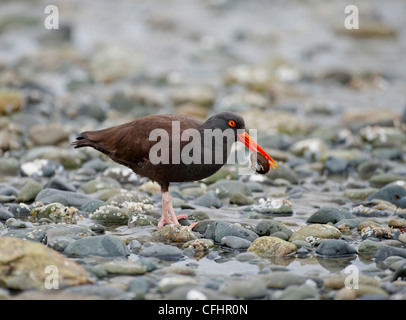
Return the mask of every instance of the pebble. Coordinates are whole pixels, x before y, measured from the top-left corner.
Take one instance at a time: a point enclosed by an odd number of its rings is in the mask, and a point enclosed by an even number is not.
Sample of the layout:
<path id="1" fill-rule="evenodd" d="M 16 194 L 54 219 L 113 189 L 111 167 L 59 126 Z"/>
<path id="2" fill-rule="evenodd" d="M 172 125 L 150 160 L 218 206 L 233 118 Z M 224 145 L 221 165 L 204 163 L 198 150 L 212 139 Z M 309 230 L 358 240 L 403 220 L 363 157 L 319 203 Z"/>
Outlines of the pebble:
<path id="1" fill-rule="evenodd" d="M 159 242 L 172 242 L 185 243 L 197 239 L 197 236 L 187 227 L 179 225 L 167 225 L 160 228 L 153 233 L 153 240 Z"/>
<path id="2" fill-rule="evenodd" d="M 128 223 L 129 218 L 129 214 L 125 211 L 115 206 L 111 205 L 104 205 L 106 206 L 101 206 L 92 213 L 89 217 L 96 222 L 101 224 L 104 225 L 127 225 Z"/>
<path id="3" fill-rule="evenodd" d="M 219 197 L 214 190 L 208 190 L 208 191 L 199 197 L 194 201 L 194 204 L 197 205 L 210 208 L 210 207 L 219 208 L 222 206 L 222 203 Z"/>
<path id="4" fill-rule="evenodd" d="M 309 239 L 337 239 L 341 237 L 341 232 L 336 228 L 332 226 L 325 224 L 312 224 L 303 227 L 293 233 L 289 240 L 291 242 L 297 240 L 302 240 L 309 241 Z"/>
<path id="5" fill-rule="evenodd" d="M 211 239 L 220 244 L 222 238 L 226 236 L 234 236 L 251 241 L 252 241 L 259 237 L 256 233 L 243 227 L 239 225 L 224 221 L 215 221 L 208 226 L 204 234 L 205 238 Z"/>
<path id="6" fill-rule="evenodd" d="M 243 183 L 239 181 L 232 180 L 226 181 L 228 180 L 218 180 L 218 181 L 208 187 L 207 190 L 209 191 L 211 190 L 215 192 L 220 199 L 226 198 L 231 196 L 236 193 L 241 193 L 245 195 L 251 195 L 251 191 L 246 184 Z"/>
<path id="7" fill-rule="evenodd" d="M 401 208 L 406 208 L 406 191 L 403 187 L 395 185 L 387 185 L 389 186 L 385 186 L 376 192 L 370 195 L 367 199 L 368 200 L 375 199 L 379 199 L 387 201 L 392 203 Z"/>
<path id="8" fill-rule="evenodd" d="M 60 282 L 58 286 L 62 287 L 86 284 L 91 282 L 90 276 L 84 268 L 56 251 L 47 247 L 42 244 L 31 241 L 27 241 L 11 237 L 3 236 L 0 242 L 0 247 L 2 266 L 6 266 L 0 269 L 0 280 L 3 287 L 16 290 L 41 289 L 47 289 L 47 285 L 53 286 L 46 280 L 49 275 L 47 271 L 50 266 L 54 266 L 58 271 Z M 48 270 L 55 271 L 53 268 Z"/>
<path id="9" fill-rule="evenodd" d="M 390 246 L 384 245 L 378 247 L 375 253 L 374 258 L 378 260 L 384 260 L 389 257 L 392 256 L 399 256 L 405 258 L 406 258 L 406 249 L 402 248 L 398 248 Z"/>
<path id="10" fill-rule="evenodd" d="M 221 239 L 220 244 L 231 248 L 234 249 L 246 249 L 250 246 L 252 242 L 248 240 L 239 237 L 233 236 L 226 236 Z"/>
<path id="11" fill-rule="evenodd" d="M 325 239 L 318 245 L 316 249 L 316 253 L 323 256 L 330 257 L 345 256 L 357 254 L 357 250 L 351 246 L 346 243 L 346 241 L 338 239 Z"/>
<path id="12" fill-rule="evenodd" d="M 260 220 L 255 228 L 255 232 L 260 236 L 268 236 L 278 232 L 281 232 L 285 234 L 287 238 L 291 238 L 289 237 L 294 233 L 290 229 L 281 223 L 277 221 L 273 220 Z"/>
<path id="13" fill-rule="evenodd" d="M 42 185 L 38 182 L 34 180 L 29 180 L 24 186 L 19 193 L 16 199 L 17 202 L 30 202 L 34 200 L 37 195 L 42 189 Z"/>
<path id="14" fill-rule="evenodd" d="M 234 204 L 239 206 L 250 205 L 255 203 L 255 200 L 252 198 L 245 195 L 241 193 L 237 192 L 230 197 L 230 204 Z"/>
<path id="15" fill-rule="evenodd" d="M 340 208 L 328 207 L 324 207 L 322 208 L 321 208 L 315 212 L 308 218 L 306 222 L 309 223 L 316 223 L 325 224 L 330 222 L 332 223 L 336 223 L 341 220 L 345 218 L 348 219 L 354 218 L 354 216 L 347 210 Z"/>
<path id="16" fill-rule="evenodd" d="M 146 273 L 146 268 L 143 266 L 135 262 L 129 261 L 112 261 L 104 263 L 103 263 L 99 265 L 99 269 L 100 268 L 105 271 L 109 274 L 136 275 L 141 275 Z"/>
<path id="17" fill-rule="evenodd" d="M 182 250 L 181 250 L 174 246 L 162 244 L 157 243 L 147 247 L 144 247 L 139 254 L 143 257 L 152 257 L 164 260 L 179 260 L 183 255 Z"/>
<path id="18" fill-rule="evenodd" d="M 84 257 L 92 255 L 106 257 L 123 257 L 129 255 L 130 253 L 128 249 L 125 245 L 117 236 L 109 235 L 101 235 L 99 236 L 87 237 L 80 239 L 76 240 L 68 245 L 65 249 L 64 252 L 65 255 L 79 257 Z"/>
<path id="19" fill-rule="evenodd" d="M 35 202 L 39 201 L 45 204 L 55 203 L 59 203 L 65 206 L 80 207 L 91 199 L 89 196 L 76 192 L 67 191 L 54 189 L 44 189 L 39 192 L 35 198 Z"/>
<path id="20" fill-rule="evenodd" d="M 276 237 L 268 236 L 263 236 L 253 241 L 253 242 L 247 251 L 255 253 L 262 256 L 269 257 L 283 257 L 290 254 L 296 252 L 297 248 L 294 244 Z"/>
<path id="21" fill-rule="evenodd" d="M 265 283 L 259 279 L 254 280 L 247 280 L 235 281 L 225 284 L 218 290 L 222 293 L 229 295 L 238 299 L 256 299 L 263 298 L 268 293 L 267 288 Z"/>

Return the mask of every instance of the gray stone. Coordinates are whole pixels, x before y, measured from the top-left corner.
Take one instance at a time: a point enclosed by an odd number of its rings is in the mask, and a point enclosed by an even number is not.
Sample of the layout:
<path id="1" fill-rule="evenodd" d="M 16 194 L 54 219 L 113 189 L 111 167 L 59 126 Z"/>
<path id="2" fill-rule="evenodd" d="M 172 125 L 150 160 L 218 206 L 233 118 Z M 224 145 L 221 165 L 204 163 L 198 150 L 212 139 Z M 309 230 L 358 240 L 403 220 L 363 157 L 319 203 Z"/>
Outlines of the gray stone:
<path id="1" fill-rule="evenodd" d="M 67 191 L 54 189 L 44 189 L 36 195 L 35 201 L 40 201 L 45 204 L 54 203 L 58 203 L 62 204 L 66 206 L 73 206 L 78 208 L 88 201 L 92 199 L 92 198 L 86 195 L 76 192 Z"/>
<path id="2" fill-rule="evenodd" d="M 405 258 L 406 258 L 406 249 L 394 247 L 392 246 L 383 245 L 378 247 L 375 253 L 374 258 L 378 260 L 384 260 L 389 257 L 392 256 L 399 256 Z"/>
<path id="3" fill-rule="evenodd" d="M 195 200 L 194 204 L 201 206 L 207 207 L 211 207 L 220 208 L 222 205 L 222 203 L 220 199 L 214 190 L 208 190 L 207 192 L 199 197 Z"/>
<path id="4" fill-rule="evenodd" d="M 346 241 L 339 239 L 327 239 L 322 241 L 316 249 L 316 253 L 322 255 L 322 256 L 331 257 L 343 256 L 352 255 L 357 253 L 356 249 L 349 245 L 348 245 Z"/>
<path id="5" fill-rule="evenodd" d="M 220 243 L 222 238 L 226 236 L 234 236 L 242 238 L 251 241 L 252 241 L 259 237 L 256 233 L 243 227 L 229 222 L 223 221 L 215 221 L 208 226 L 205 232 L 204 237 L 209 239 L 213 239 L 216 242 Z"/>
<path id="6" fill-rule="evenodd" d="M 20 192 L 16 199 L 17 202 L 29 202 L 34 200 L 37 195 L 42 189 L 42 187 L 40 183 L 34 180 L 29 180 L 23 187 Z"/>
<path id="7" fill-rule="evenodd" d="M 156 244 L 143 248 L 139 255 L 145 257 L 153 257 L 158 258 L 164 260 L 179 260 L 183 255 L 182 250 L 174 246 L 162 244 Z"/>
<path id="8" fill-rule="evenodd" d="M 220 180 L 215 183 L 211 185 L 208 187 L 208 191 L 212 190 L 216 192 L 216 193 L 220 199 L 229 197 L 238 192 L 247 195 L 251 195 L 251 191 L 248 187 L 247 185 L 242 182 L 234 180 Z"/>
<path id="9" fill-rule="evenodd" d="M 322 207 L 314 213 L 307 219 L 307 223 L 319 223 L 324 224 L 329 222 L 334 223 L 335 223 L 345 218 L 349 219 L 354 217 L 349 211 L 341 208 L 327 207 Z"/>
<path id="10" fill-rule="evenodd" d="M 328 156 L 325 163 L 325 168 L 329 174 L 344 174 L 349 164 L 348 160 L 342 157 Z"/>
<path id="11" fill-rule="evenodd" d="M 294 233 L 287 227 L 281 223 L 277 221 L 273 220 L 261 220 L 257 225 L 255 228 L 255 232 L 260 236 L 267 236 L 272 234 L 276 232 L 281 232 L 285 233 L 288 238 Z"/>
<path id="12" fill-rule="evenodd" d="M 378 199 L 384 200 L 392 203 L 401 208 L 406 208 L 406 189 L 400 186 L 396 185 L 387 185 L 389 186 L 385 186 L 378 191 L 370 195 L 367 199 L 367 200 Z"/>
<path id="13" fill-rule="evenodd" d="M 93 255 L 107 257 L 122 256 L 126 256 L 130 254 L 129 250 L 127 248 L 123 242 L 116 236 L 110 235 L 99 235 L 101 236 L 87 237 L 82 239 L 76 240 L 68 245 L 64 250 L 64 254 L 71 256 L 88 256 Z"/>
<path id="14" fill-rule="evenodd" d="M 222 238 L 220 244 L 229 247 L 233 249 L 246 249 L 250 246 L 252 242 L 248 240 L 239 237 L 233 236 L 226 236 Z"/>

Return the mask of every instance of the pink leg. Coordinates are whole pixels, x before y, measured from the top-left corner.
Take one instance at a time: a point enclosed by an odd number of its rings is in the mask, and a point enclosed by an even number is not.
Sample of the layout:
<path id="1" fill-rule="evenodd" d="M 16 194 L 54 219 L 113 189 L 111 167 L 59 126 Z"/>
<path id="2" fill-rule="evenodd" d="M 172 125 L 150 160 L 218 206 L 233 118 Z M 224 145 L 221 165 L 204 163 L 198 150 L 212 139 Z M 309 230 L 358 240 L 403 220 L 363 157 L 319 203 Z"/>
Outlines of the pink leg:
<path id="1" fill-rule="evenodd" d="M 160 228 L 165 225 L 168 224 L 172 224 L 179 225 L 178 219 L 186 219 L 189 217 L 188 216 L 184 214 L 182 215 L 176 216 L 172 204 L 172 198 L 168 191 L 162 193 L 162 215 L 161 219 L 158 224 L 158 228 Z M 197 223 L 193 223 L 189 228 L 192 229 L 196 224 Z M 168 215 L 168 211 L 169 211 L 170 215 Z"/>

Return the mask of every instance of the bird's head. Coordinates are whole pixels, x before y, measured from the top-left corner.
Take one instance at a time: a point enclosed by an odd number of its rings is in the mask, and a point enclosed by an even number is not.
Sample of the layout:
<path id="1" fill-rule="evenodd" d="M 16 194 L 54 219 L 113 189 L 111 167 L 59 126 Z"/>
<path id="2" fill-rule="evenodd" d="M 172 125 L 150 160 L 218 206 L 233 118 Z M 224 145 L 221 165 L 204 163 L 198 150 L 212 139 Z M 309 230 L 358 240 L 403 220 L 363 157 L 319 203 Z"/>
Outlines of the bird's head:
<path id="1" fill-rule="evenodd" d="M 245 122 L 243 118 L 239 115 L 233 112 L 226 111 L 214 115 L 207 120 L 204 125 L 206 128 L 219 129 L 223 131 L 230 129 L 234 130 L 236 140 L 238 140 L 251 150 L 253 152 L 259 153 L 263 155 L 268 161 L 270 166 L 275 169 L 277 165 L 275 161 L 257 144 L 255 140 L 251 138 L 245 130 Z"/>

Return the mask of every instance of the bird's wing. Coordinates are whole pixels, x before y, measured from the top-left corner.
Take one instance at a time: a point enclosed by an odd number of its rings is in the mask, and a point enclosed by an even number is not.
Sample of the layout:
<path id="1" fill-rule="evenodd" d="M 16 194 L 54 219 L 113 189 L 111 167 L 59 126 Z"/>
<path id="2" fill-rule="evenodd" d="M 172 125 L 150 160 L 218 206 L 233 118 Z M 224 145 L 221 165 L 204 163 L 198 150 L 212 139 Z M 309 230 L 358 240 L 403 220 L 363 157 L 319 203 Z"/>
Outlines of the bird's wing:
<path id="1" fill-rule="evenodd" d="M 152 115 L 137 119 L 131 122 L 109 128 L 96 131 L 89 131 L 81 133 L 74 143 L 76 148 L 89 146 L 107 155 L 113 160 L 117 162 L 130 167 L 148 161 L 149 157 L 149 153 L 151 149 L 158 141 L 151 139 L 151 132 L 155 129 L 159 129 L 164 131 L 157 131 L 158 136 L 162 132 L 167 132 L 170 144 L 167 148 L 171 147 L 172 135 L 173 121 L 179 121 L 180 132 L 188 128 L 198 128 L 202 122 L 192 118 L 181 115 Z"/>

